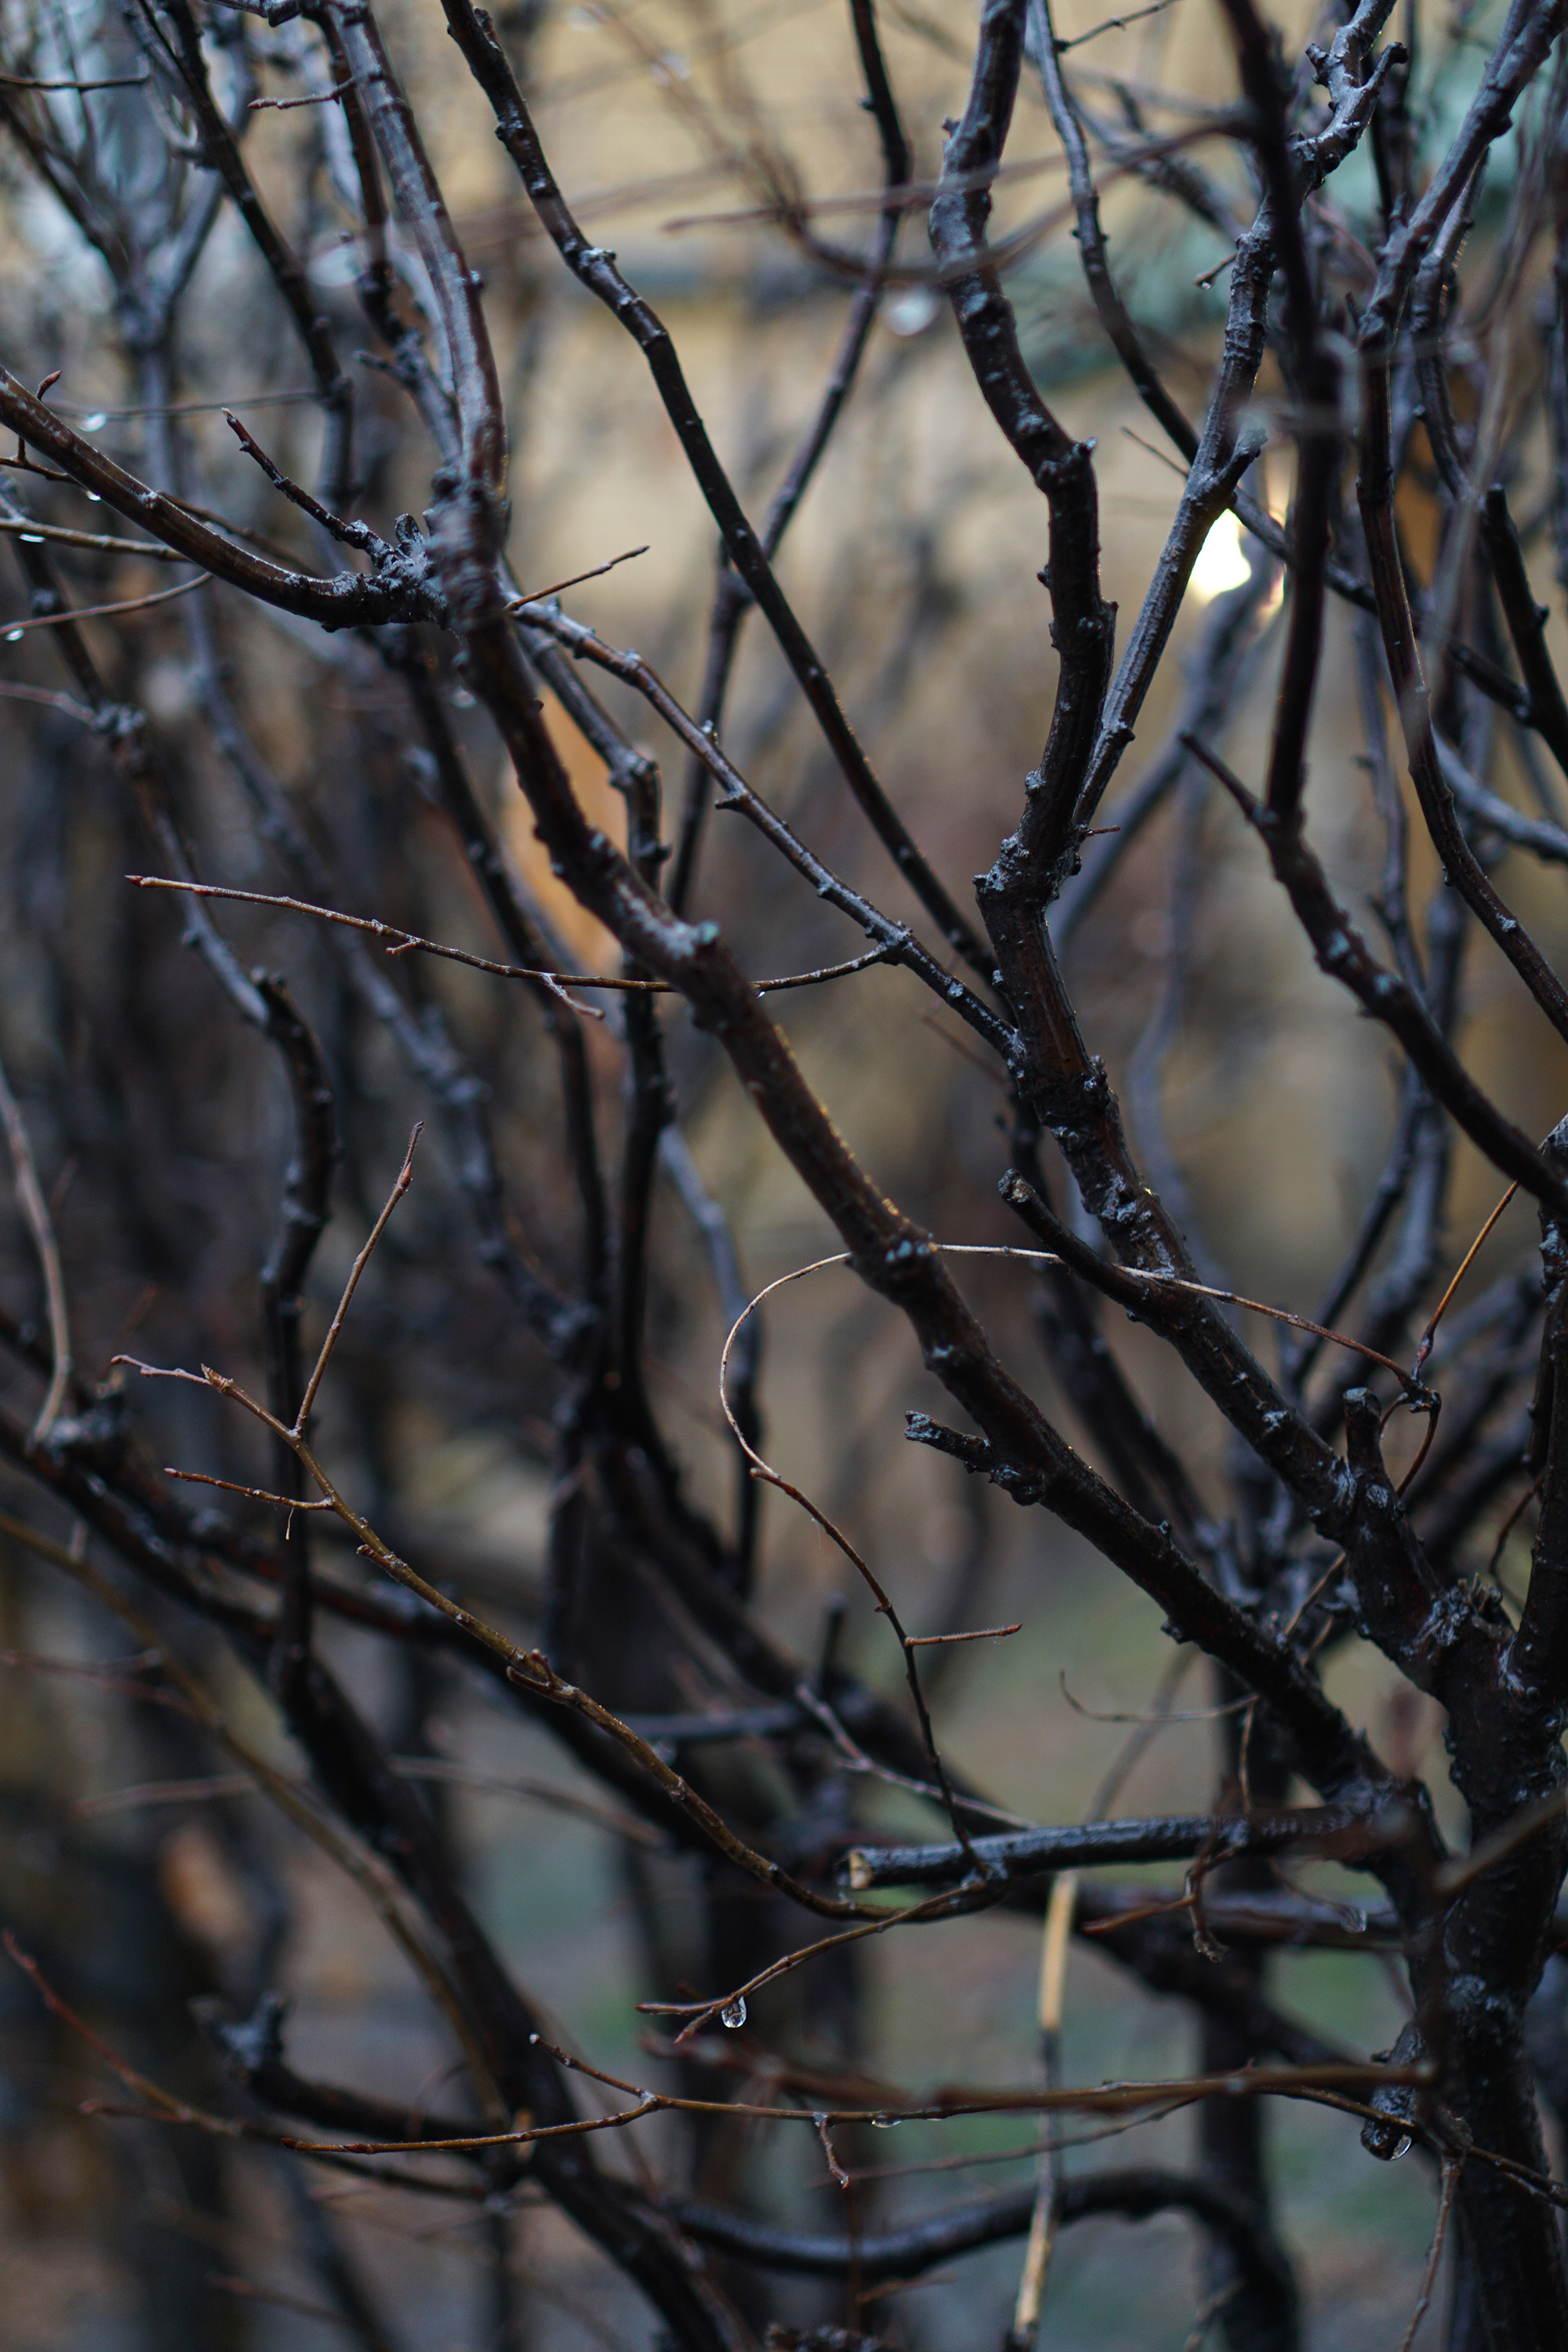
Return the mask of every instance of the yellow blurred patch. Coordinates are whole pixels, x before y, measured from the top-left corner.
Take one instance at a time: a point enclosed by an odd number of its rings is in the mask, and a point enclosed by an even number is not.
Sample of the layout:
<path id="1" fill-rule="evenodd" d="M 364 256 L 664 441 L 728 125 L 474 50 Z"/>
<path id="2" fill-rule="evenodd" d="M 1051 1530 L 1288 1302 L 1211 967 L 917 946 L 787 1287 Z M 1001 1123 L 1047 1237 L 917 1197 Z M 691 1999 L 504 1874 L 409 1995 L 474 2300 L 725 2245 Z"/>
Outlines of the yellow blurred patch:
<path id="1" fill-rule="evenodd" d="M 581 970 L 612 971 L 617 968 L 620 952 L 612 934 L 579 903 L 567 886 L 552 873 L 548 854 L 535 832 L 531 813 L 507 762 L 503 772 L 500 799 L 507 845 L 532 897 L 560 937 L 570 946 Z M 622 846 L 625 841 L 625 803 L 608 782 L 606 766 L 548 689 L 542 698 L 542 715 L 586 819 Z"/>
<path id="2" fill-rule="evenodd" d="M 203 1822 L 190 1821 L 173 1831 L 162 1843 L 157 1853 L 157 1877 L 162 1893 L 182 1927 L 195 1940 L 218 1955 L 247 1941 L 254 1930 L 248 1906 L 237 1878 L 213 1832 Z"/>

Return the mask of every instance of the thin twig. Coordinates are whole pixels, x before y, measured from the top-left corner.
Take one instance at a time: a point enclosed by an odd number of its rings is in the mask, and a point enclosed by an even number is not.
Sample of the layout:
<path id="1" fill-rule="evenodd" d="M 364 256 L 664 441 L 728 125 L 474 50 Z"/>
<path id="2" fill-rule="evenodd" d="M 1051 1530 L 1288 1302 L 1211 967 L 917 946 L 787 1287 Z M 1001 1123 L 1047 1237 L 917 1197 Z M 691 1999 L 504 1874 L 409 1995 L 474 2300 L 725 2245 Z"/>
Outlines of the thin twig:
<path id="1" fill-rule="evenodd" d="M 1412 1368 L 1411 1380 L 1418 1380 L 1433 1345 L 1437 1328 L 1454 1296 L 1485 1242 L 1518 1192 L 1518 1181 L 1510 1184 L 1469 1246 L 1422 1333 Z"/>
<path id="2" fill-rule="evenodd" d="M 289 1437 L 296 1442 L 303 1438 L 317 1393 L 333 1351 L 350 1304 L 362 1276 L 395 1210 L 411 1185 L 414 1158 L 423 1129 L 423 1121 L 416 1122 L 412 1130 L 403 1163 L 385 1202 L 352 1267 L 342 1293 L 306 1387 Z"/>
<path id="3" fill-rule="evenodd" d="M 1168 2106 L 1172 2111 L 1212 2098 L 1250 2099 L 1280 2096 L 1334 2105 L 1343 2112 L 1376 2117 L 1378 2110 L 1346 2095 L 1344 2086 L 1418 2087 L 1432 2080 L 1431 2064 L 1385 2065 L 1371 2062 L 1347 2061 L 1300 2066 L 1257 2066 L 1167 2080 L 1131 2081 L 1058 2090 L 1009 2089 L 991 2093 L 943 2092 L 928 2098 L 912 2097 L 895 2110 L 899 2121 L 946 2123 L 974 2116 L 1026 2113 L 1122 2114 Z M 858 2105 L 817 2109 L 751 2101 L 706 2100 L 638 2086 L 573 2058 L 574 2068 L 628 2094 L 636 2104 L 623 2109 L 563 2124 L 421 2139 L 309 2140 L 287 2134 L 268 2136 L 311 2157 L 342 2156 L 474 2154 L 619 2129 L 662 2112 L 806 2125 L 816 2133 L 824 2125 L 859 2126 L 886 2119 L 889 2108 Z M 149 2085 L 171 2121 L 205 2123 L 197 2111 L 170 2112 L 178 2104 Z"/>
<path id="4" fill-rule="evenodd" d="M 1441 2163 L 1439 2204 L 1417 2301 L 1409 2324 L 1400 2344 L 1399 2352 L 1412 2352 L 1416 2334 L 1430 2305 L 1461 2168 L 1461 2158 L 1446 2155 Z"/>
<path id="5" fill-rule="evenodd" d="M 183 892 L 189 896 L 268 906 L 353 929 L 385 940 L 389 956 L 414 951 L 428 953 L 498 977 L 542 982 L 559 993 L 570 987 L 592 988 L 629 994 L 677 994 L 670 983 L 655 979 L 617 974 L 561 972 L 500 962 L 409 932 L 383 921 L 279 894 L 262 893 L 171 877 L 130 874 L 125 879 L 139 887 Z M 885 944 L 842 962 L 803 972 L 752 982 L 759 994 L 811 986 L 854 974 L 891 960 L 896 950 Z M 575 1012 L 596 1020 L 602 1017 L 596 1008 L 581 1005 L 567 996 L 563 1000 Z"/>
<path id="6" fill-rule="evenodd" d="M 646 543 L 626 551 L 591 569 L 558 582 L 545 588 L 520 593 L 505 608 L 510 612 L 516 612 L 530 604 L 543 604 L 572 587 L 600 577 L 650 551 Z"/>
<path id="7" fill-rule="evenodd" d="M 820 1261 L 771 1284 L 752 1300 L 726 1336 L 721 1360 L 719 1391 L 721 1405 L 735 1441 L 750 1465 L 752 1475 L 774 1487 L 799 1505 L 851 1563 L 872 1594 L 879 1612 L 886 1617 L 903 1654 L 907 1680 L 931 1768 L 957 1840 L 970 1853 L 969 1834 L 938 1748 L 911 1643 L 887 1591 L 859 1552 L 830 1517 L 801 1490 L 769 1465 L 752 1443 L 731 1404 L 728 1391 L 728 1371 L 731 1349 L 745 1323 L 768 1297 L 790 1282 L 840 1259 Z"/>
<path id="8" fill-rule="evenodd" d="M 0 514 L 0 533 L 17 536 L 23 542 L 58 543 L 79 547 L 95 552 L 130 555 L 161 562 L 177 562 L 184 560 L 177 551 L 153 541 L 133 541 L 39 521 L 29 517 Z"/>
<path id="9" fill-rule="evenodd" d="M 207 1474 L 185 1470 L 165 1465 L 163 1475 L 182 1482 L 207 1485 L 290 1511 L 329 1512 L 332 1506 L 321 1500 L 304 1500 Z"/>
<path id="10" fill-rule="evenodd" d="M 135 598 L 33 616 L 25 620 L 6 623 L 0 629 L 0 639 L 7 643 L 16 641 L 26 631 L 76 624 L 84 620 L 119 615 L 147 609 L 183 596 L 204 584 L 213 576 L 204 570 L 188 580 L 169 588 Z"/>
<path id="11" fill-rule="evenodd" d="M 352 83 L 341 83 L 330 89 L 289 99 L 257 98 L 247 101 L 247 111 L 275 110 L 292 110 L 341 101 L 346 90 L 352 87 Z"/>
<path id="12" fill-rule="evenodd" d="M 40 92 L 89 92 L 105 89 L 146 87 L 152 78 L 148 73 L 95 79 L 49 79 L 0 73 L 0 87 L 37 90 Z"/>
<path id="13" fill-rule="evenodd" d="M 1002 1626 L 948 1633 L 929 1636 L 906 1636 L 908 1647 L 918 1648 L 1005 1637 L 1016 1633 L 1022 1630 L 1021 1621 Z"/>
<path id="14" fill-rule="evenodd" d="M 1056 37 L 1055 47 L 1058 56 L 1063 55 L 1095 39 L 1107 31 L 1123 28 L 1162 13 L 1173 4 L 1173 0 L 1152 0 L 1152 4 L 1122 16 L 1110 17 L 1082 34 L 1068 38 Z"/>

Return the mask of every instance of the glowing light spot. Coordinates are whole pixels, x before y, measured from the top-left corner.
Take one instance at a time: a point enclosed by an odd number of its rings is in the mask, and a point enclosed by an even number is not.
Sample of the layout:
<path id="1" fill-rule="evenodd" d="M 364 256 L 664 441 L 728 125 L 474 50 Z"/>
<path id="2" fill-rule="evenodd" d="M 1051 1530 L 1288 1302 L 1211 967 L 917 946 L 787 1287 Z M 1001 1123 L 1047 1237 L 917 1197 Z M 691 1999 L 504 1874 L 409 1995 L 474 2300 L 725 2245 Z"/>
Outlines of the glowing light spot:
<path id="1" fill-rule="evenodd" d="M 1247 583 L 1250 571 L 1241 546 L 1240 526 L 1235 515 L 1226 512 L 1219 517 L 1207 535 L 1196 559 L 1191 577 L 1191 594 L 1205 604 L 1222 593 Z"/>
<path id="2" fill-rule="evenodd" d="M 941 306 L 938 297 L 929 286 L 914 286 L 897 295 L 884 304 L 881 313 L 883 322 L 894 334 L 903 338 L 910 338 L 923 332 L 937 318 Z"/>

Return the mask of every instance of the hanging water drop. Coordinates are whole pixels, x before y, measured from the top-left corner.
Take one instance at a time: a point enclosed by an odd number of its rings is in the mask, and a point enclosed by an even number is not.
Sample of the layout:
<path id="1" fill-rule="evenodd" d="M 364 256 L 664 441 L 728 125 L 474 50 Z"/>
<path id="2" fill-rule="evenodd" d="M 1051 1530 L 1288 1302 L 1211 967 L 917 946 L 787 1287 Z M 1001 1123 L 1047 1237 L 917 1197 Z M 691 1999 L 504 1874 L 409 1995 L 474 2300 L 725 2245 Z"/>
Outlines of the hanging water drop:
<path id="1" fill-rule="evenodd" d="M 721 2021 L 728 2030 L 738 2031 L 745 2024 L 747 2017 L 747 2003 L 742 1994 L 724 2005 L 721 2012 Z"/>
<path id="2" fill-rule="evenodd" d="M 887 2130 L 895 2128 L 903 2118 L 885 2114 L 873 2115 L 870 2120 L 873 2127 Z"/>
<path id="3" fill-rule="evenodd" d="M 1407 2155 L 1413 2145 L 1413 2139 L 1409 2133 L 1402 2136 L 1393 2149 L 1389 2160 L 1394 2161 L 1398 2160 Z"/>

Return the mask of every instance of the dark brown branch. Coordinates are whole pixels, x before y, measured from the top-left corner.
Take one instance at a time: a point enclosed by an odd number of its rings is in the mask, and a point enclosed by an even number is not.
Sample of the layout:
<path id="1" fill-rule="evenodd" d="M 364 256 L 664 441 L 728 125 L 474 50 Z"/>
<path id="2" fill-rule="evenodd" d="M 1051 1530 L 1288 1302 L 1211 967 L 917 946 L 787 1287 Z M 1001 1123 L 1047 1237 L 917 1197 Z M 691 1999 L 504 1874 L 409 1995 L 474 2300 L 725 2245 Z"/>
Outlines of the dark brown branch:
<path id="1" fill-rule="evenodd" d="M 784 1041 L 763 1013 L 713 925 L 686 926 L 639 888 L 619 855 L 583 818 L 538 719 L 510 636 L 499 620 L 468 640 L 475 681 L 498 721 L 545 841 L 582 899 L 647 967 L 679 985 L 699 1021 L 716 1034 L 777 1141 L 837 1227 L 863 1279 L 908 1316 L 931 1368 L 1010 1464 L 1037 1485 L 1039 1498 L 1100 1549 L 1163 1606 L 1186 1636 L 1221 1656 L 1289 1721 L 1309 1773 L 1330 1797 L 1376 1770 L 1366 1749 L 1285 1647 L 1216 1594 L 1165 1533 L 1139 1519 L 1067 1447 L 997 1361 L 924 1235 L 868 1182 L 808 1089 Z"/>
<path id="2" fill-rule="evenodd" d="M 291 1424 L 304 1395 L 305 1379 L 301 1346 L 303 1291 L 312 1256 L 329 1218 L 331 1189 L 339 1152 L 335 1103 L 316 1038 L 300 1016 L 282 981 L 263 973 L 256 982 L 269 1013 L 269 1033 L 286 1065 L 292 1100 L 294 1143 L 285 1182 L 279 1229 L 259 1280 L 269 1407 L 277 1419 Z M 279 1544 L 284 1571 L 271 1676 L 280 1692 L 289 1690 L 303 1672 L 310 1645 L 313 1602 L 308 1520 L 302 1513 L 289 1508 L 280 1512 Z M 307 1484 L 292 1450 L 279 1444 L 274 1450 L 281 1493 L 303 1503 Z"/>
<path id="3" fill-rule="evenodd" d="M 1190 1816 L 1090 1822 L 974 1838 L 970 1852 L 959 1845 L 904 1846 L 862 1844 L 849 1851 L 839 1867 L 842 1881 L 857 1891 L 881 1885 L 944 1885 L 960 1884 L 976 1866 L 1020 1879 L 1055 1871 L 1178 1860 L 1202 1855 L 1206 1864 L 1242 1854 L 1271 1854 L 1301 1848 L 1352 1861 L 1410 1835 L 1412 1819 L 1401 1807 L 1374 1812 L 1330 1807 L 1258 1817 Z"/>
<path id="4" fill-rule="evenodd" d="M 905 965 L 992 1046 L 1005 1053 L 1008 1034 L 1005 1026 L 973 992 L 945 971 L 906 927 L 893 920 L 841 881 L 780 819 L 685 710 L 639 655 L 604 645 L 590 628 L 542 608 L 531 608 L 526 617 L 566 648 L 575 658 L 594 663 L 637 690 L 723 787 L 718 806 L 742 814 L 812 885 L 819 898 L 846 913 L 886 950 L 886 961 Z"/>
<path id="5" fill-rule="evenodd" d="M 1366 415 L 1358 496 L 1382 630 L 1412 778 L 1426 822 L 1448 878 L 1493 938 L 1560 1034 L 1568 1036 L 1568 989 L 1496 890 L 1464 835 L 1437 758 L 1425 678 L 1394 530 L 1387 362 L 1382 355 L 1371 351 L 1366 371 Z"/>
<path id="6" fill-rule="evenodd" d="M 1005 896 L 1011 922 L 1037 921 L 1054 892 L 1110 677 L 1116 615 L 1100 592 L 1098 497 L 1089 445 L 1073 442 L 1040 398 L 1019 348 L 1016 320 L 987 249 L 986 225 L 992 206 L 984 177 L 999 167 L 1016 98 L 1026 0 L 985 0 L 967 108 L 944 152 L 942 184 L 929 215 L 931 247 L 942 268 L 954 316 L 975 380 L 1005 437 L 1046 498 L 1049 517 L 1049 556 L 1045 573 L 1059 667 L 1050 729 L 1038 773 L 1030 779 L 1023 818 L 998 861 L 990 895 Z M 1000 956 L 1005 985 L 1014 996 L 1018 977 Z M 994 942 L 998 924 L 983 891 L 982 900 Z"/>
<path id="7" fill-rule="evenodd" d="M 287 568 L 223 535 L 193 514 L 181 501 L 147 487 L 65 425 L 7 371 L 0 368 L 0 422 L 50 457 L 65 476 L 202 569 L 268 604 L 334 629 L 395 619 L 441 618 L 443 607 L 432 591 L 422 549 L 413 546 L 400 550 L 395 562 L 380 573 L 342 572 L 327 578 Z"/>
<path id="8" fill-rule="evenodd" d="M 1376 961 L 1332 894 L 1321 865 L 1296 826 L 1281 827 L 1215 756 L 1193 738 L 1191 750 L 1226 785 L 1264 844 L 1322 970 L 1351 991 L 1365 1011 L 1390 1028 L 1430 1092 L 1495 1167 L 1558 1214 L 1568 1213 L 1568 1185 L 1521 1132 L 1501 1116 L 1460 1065 L 1424 1006 L 1403 982 Z"/>
<path id="9" fill-rule="evenodd" d="M 165 12 L 176 37 L 167 49 L 182 77 L 199 131 L 205 164 L 217 173 L 274 280 L 314 373 L 327 424 L 321 471 L 322 493 L 329 509 L 347 504 L 354 492 L 353 385 L 338 359 L 331 328 L 310 288 L 305 269 L 272 220 L 245 165 L 237 138 L 213 95 L 197 25 L 187 0 L 166 0 Z"/>
<path id="10" fill-rule="evenodd" d="M 892 808 L 842 709 L 825 667 L 777 583 L 758 536 L 747 520 L 701 421 L 668 331 L 653 310 L 629 286 L 608 252 L 584 239 L 550 170 L 523 97 L 489 21 L 467 0 L 443 0 L 448 29 L 497 117 L 497 134 L 515 164 L 542 222 L 574 276 L 608 308 L 641 348 L 689 466 L 724 540 L 730 559 L 773 633 L 858 802 L 909 885 L 954 949 L 988 984 L 993 961 Z"/>
<path id="11" fill-rule="evenodd" d="M 667 2208 L 689 2236 L 746 2263 L 789 2273 L 879 2281 L 889 2277 L 915 2277 L 942 2261 L 1024 2234 L 1030 2226 L 1036 2194 L 1033 2186 L 936 2214 L 900 2229 L 869 2231 L 852 2238 L 784 2231 L 689 2198 L 668 2198 Z M 1056 2217 L 1062 2225 L 1099 2215 L 1116 2214 L 1133 2221 L 1168 2210 L 1184 2210 L 1230 2248 L 1245 2272 L 1278 2289 L 1289 2284 L 1289 2270 L 1282 2252 L 1244 2203 L 1200 2178 L 1147 2168 L 1077 2176 L 1061 2182 L 1056 2196 Z"/>
<path id="12" fill-rule="evenodd" d="M 762 555 L 771 565 L 831 439 L 854 385 L 883 291 L 883 274 L 895 248 L 903 211 L 891 198 L 902 194 L 910 172 L 910 156 L 879 41 L 874 0 L 850 0 L 850 13 L 870 107 L 882 146 L 889 201 L 882 211 L 862 281 L 855 290 L 818 407 L 770 508 L 762 536 Z M 726 552 L 721 555 L 710 615 L 702 689 L 697 709 L 698 724 L 717 740 L 721 734 L 731 677 L 752 592 Z M 671 865 L 668 898 L 679 913 L 688 910 L 711 782 L 708 767 L 693 754 L 688 763 L 682 814 Z"/>

